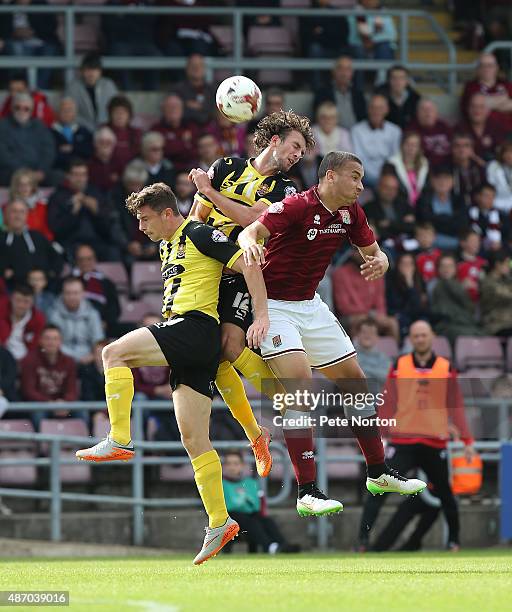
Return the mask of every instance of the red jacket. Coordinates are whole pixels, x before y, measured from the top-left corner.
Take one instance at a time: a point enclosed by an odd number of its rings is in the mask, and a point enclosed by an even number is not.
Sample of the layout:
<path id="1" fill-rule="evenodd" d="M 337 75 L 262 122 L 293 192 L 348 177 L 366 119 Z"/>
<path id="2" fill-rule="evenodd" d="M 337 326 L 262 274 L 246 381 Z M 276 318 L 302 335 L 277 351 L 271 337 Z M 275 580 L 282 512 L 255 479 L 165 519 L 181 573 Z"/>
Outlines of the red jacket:
<path id="1" fill-rule="evenodd" d="M 46 97 L 42 92 L 35 91 L 31 93 L 34 104 L 32 117 L 41 120 L 49 129 L 55 121 L 55 114 Z M 3 118 L 8 116 L 11 112 L 12 96 L 8 96 L 5 100 L 0 111 L 0 116 Z"/>
<path id="2" fill-rule="evenodd" d="M 56 363 L 52 364 L 48 360 L 44 352 L 40 348 L 30 353 L 20 362 L 21 375 L 20 386 L 23 399 L 27 401 L 50 401 L 55 400 L 76 401 L 78 397 L 78 392 L 76 376 L 76 364 L 72 358 L 63 354 L 59 353 Z"/>
<path id="3" fill-rule="evenodd" d="M 23 339 L 28 351 L 34 350 L 38 345 L 39 337 L 46 323 L 45 315 L 37 309 L 33 308 L 31 317 L 24 330 Z M 10 302 L 4 303 L 0 303 L 0 344 L 4 344 L 10 336 L 12 329 L 11 310 L 11 306 Z"/>

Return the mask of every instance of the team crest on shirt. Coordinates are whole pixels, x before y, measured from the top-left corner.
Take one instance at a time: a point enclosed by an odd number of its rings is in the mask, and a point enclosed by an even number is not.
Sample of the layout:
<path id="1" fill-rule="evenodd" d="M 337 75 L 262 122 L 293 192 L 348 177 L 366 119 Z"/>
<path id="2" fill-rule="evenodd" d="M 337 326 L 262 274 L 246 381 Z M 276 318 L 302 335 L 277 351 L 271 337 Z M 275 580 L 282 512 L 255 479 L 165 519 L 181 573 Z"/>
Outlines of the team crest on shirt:
<path id="1" fill-rule="evenodd" d="M 274 348 L 277 348 L 282 345 L 282 343 L 281 336 L 279 335 L 272 337 L 272 341 Z"/>
<path id="2" fill-rule="evenodd" d="M 282 213 L 284 209 L 284 204 L 281 202 L 275 202 L 270 205 L 269 209 L 268 209 L 270 213 Z"/>
<path id="3" fill-rule="evenodd" d="M 307 233 L 307 239 L 311 241 L 315 239 L 317 235 L 318 231 L 317 229 L 309 229 Z"/>
<path id="4" fill-rule="evenodd" d="M 218 243 L 223 242 L 227 242 L 228 238 L 222 231 L 215 229 L 213 231 L 211 236 L 213 241 Z"/>
<path id="5" fill-rule="evenodd" d="M 261 197 L 267 194 L 270 190 L 270 185 L 266 184 L 262 184 L 258 190 L 256 191 L 256 195 L 260 197 Z"/>
<path id="6" fill-rule="evenodd" d="M 286 197 L 291 196 L 296 194 L 297 192 L 296 188 L 292 185 L 290 185 L 285 187 L 284 192 Z"/>
<path id="7" fill-rule="evenodd" d="M 341 216 L 342 222 L 346 224 L 350 224 L 351 223 L 351 219 L 349 210 L 345 209 L 344 208 L 341 212 Z"/>
<path id="8" fill-rule="evenodd" d="M 186 250 L 186 243 L 184 242 L 180 242 L 178 246 L 177 255 L 176 254 L 176 259 L 183 259 L 185 258 Z"/>

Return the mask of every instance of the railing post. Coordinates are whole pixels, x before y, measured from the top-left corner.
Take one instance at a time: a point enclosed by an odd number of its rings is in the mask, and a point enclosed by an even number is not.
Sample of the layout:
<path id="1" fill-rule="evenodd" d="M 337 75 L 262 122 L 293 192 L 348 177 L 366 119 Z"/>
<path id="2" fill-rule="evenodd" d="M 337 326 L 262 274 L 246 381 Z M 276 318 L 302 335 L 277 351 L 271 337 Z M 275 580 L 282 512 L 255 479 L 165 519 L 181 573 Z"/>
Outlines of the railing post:
<path id="1" fill-rule="evenodd" d="M 243 74 L 241 62 L 243 55 L 243 38 L 242 34 L 243 30 L 243 17 L 241 11 L 234 11 L 233 16 L 233 48 L 234 70 L 235 74 Z"/>
<path id="2" fill-rule="evenodd" d="M 75 56 L 74 51 L 74 38 L 75 10 L 73 6 L 66 6 L 64 9 L 64 25 L 65 29 L 64 36 L 64 44 L 65 46 L 64 51 L 65 57 L 68 62 L 68 65 L 65 71 L 65 82 L 67 87 L 74 78 L 74 67 L 73 65 Z"/>
<path id="3" fill-rule="evenodd" d="M 324 437 L 318 437 L 316 441 L 317 480 L 319 488 L 327 495 L 328 489 L 327 462 L 326 459 L 326 441 Z M 324 516 L 317 519 L 317 545 L 320 550 L 326 550 L 328 546 L 329 528 L 328 518 Z"/>
<path id="4" fill-rule="evenodd" d="M 406 65 L 408 60 L 408 15 L 403 13 L 400 16 L 400 61 L 402 65 Z"/>
<path id="5" fill-rule="evenodd" d="M 52 440 L 51 445 L 50 458 L 51 456 L 50 471 L 51 503 L 50 515 L 51 519 L 51 541 L 61 541 L 61 513 L 62 509 L 61 494 L 60 469 L 60 440 Z"/>
<path id="6" fill-rule="evenodd" d="M 134 449 L 136 450 L 132 465 L 132 496 L 137 499 L 142 499 L 144 496 L 144 467 L 143 462 L 144 448 Z M 140 504 L 135 504 L 132 511 L 133 523 L 133 544 L 141 547 L 144 543 L 144 506 Z M 134 437 L 135 441 L 144 439 L 142 432 L 143 426 L 143 412 L 142 408 L 138 408 L 133 411 L 134 419 Z"/>

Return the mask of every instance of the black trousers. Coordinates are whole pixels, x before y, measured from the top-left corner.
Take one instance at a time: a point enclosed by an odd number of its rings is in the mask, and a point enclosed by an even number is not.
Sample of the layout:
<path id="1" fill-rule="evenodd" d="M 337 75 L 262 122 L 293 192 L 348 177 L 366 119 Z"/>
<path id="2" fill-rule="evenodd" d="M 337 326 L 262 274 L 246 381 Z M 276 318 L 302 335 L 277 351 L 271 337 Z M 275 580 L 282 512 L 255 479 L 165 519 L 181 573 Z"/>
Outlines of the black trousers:
<path id="1" fill-rule="evenodd" d="M 281 545 L 285 544 L 286 542 L 277 525 L 273 519 L 256 513 L 229 512 L 230 516 L 240 525 L 241 532 L 245 532 L 247 536 L 249 553 L 256 553 L 259 549 L 263 552 L 267 552 L 270 544 L 276 542 Z"/>
<path id="2" fill-rule="evenodd" d="M 447 453 L 445 449 L 437 449 L 424 444 L 397 444 L 388 446 L 386 463 L 404 475 L 415 467 L 423 469 L 441 501 L 442 509 L 448 524 L 450 542 L 459 543 L 459 517 L 457 504 L 450 487 L 448 470 Z M 385 502 L 387 495 L 380 495 L 374 496 L 369 494 L 364 505 L 359 534 L 361 542 L 366 540 L 382 506 Z"/>

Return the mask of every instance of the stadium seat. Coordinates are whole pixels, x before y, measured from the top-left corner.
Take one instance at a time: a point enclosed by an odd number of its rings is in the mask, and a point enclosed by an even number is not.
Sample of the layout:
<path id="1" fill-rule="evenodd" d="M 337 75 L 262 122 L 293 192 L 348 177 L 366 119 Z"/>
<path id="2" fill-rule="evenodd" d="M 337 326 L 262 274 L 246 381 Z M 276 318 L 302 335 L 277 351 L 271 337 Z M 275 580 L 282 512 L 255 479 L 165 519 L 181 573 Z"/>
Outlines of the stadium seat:
<path id="1" fill-rule="evenodd" d="M 147 303 L 141 300 L 135 301 L 127 301 L 121 300 L 121 313 L 119 321 L 122 322 L 128 322 L 139 323 L 144 316 L 150 309 Z"/>
<path id="2" fill-rule="evenodd" d="M 154 262 L 134 262 L 132 269 L 131 280 L 132 290 L 135 295 L 139 295 L 142 293 L 147 292 L 162 291 L 162 279 L 160 267 L 160 263 Z"/>
<path id="3" fill-rule="evenodd" d="M 152 125 L 154 125 L 158 120 L 158 115 L 151 113 L 147 113 L 137 112 L 134 116 L 132 123 L 134 127 L 138 128 L 144 132 L 149 131 Z"/>
<path id="4" fill-rule="evenodd" d="M 148 312 L 152 312 L 156 314 L 160 314 L 162 309 L 162 292 L 156 293 L 146 293 L 142 296 L 142 300 L 148 307 Z"/>
<path id="5" fill-rule="evenodd" d="M 493 383 L 498 377 L 502 375 L 502 370 L 495 368 L 471 368 L 463 372 L 459 373 L 458 377 L 461 390 L 465 398 L 490 397 Z"/>
<path id="6" fill-rule="evenodd" d="M 338 479 L 344 479 L 357 480 L 361 477 L 360 470 L 360 465 L 357 461 L 349 462 L 343 462 L 338 461 L 327 463 L 327 473 L 329 478 Z M 360 452 L 355 445 L 347 440 L 333 440 L 327 441 L 327 457 L 333 458 L 350 456 L 355 457 L 359 456 Z"/>
<path id="7" fill-rule="evenodd" d="M 388 355 L 391 359 L 395 359 L 399 353 L 399 349 L 396 341 L 393 337 L 389 336 L 380 336 L 377 341 L 376 349 Z"/>
<path id="8" fill-rule="evenodd" d="M 330 0 L 330 5 L 331 7 L 340 8 L 354 8 L 357 3 L 357 0 Z"/>
<path id="9" fill-rule="evenodd" d="M 172 481 L 177 482 L 194 482 L 194 473 L 191 463 L 180 465 L 165 464 L 160 466 L 160 480 L 166 482 Z"/>
<path id="10" fill-rule="evenodd" d="M 210 32 L 215 39 L 218 43 L 222 51 L 227 55 L 232 53 L 233 49 L 233 28 L 228 25 L 211 25 L 210 28 Z"/>
<path id="11" fill-rule="evenodd" d="M 281 27 L 253 26 L 249 29 L 248 36 L 248 42 L 247 44 L 249 53 L 253 55 L 267 56 L 272 55 L 281 55 L 286 56 L 293 55 L 294 51 L 291 34 L 286 28 Z"/>
<path id="12" fill-rule="evenodd" d="M 126 269 L 122 263 L 118 262 L 97 262 L 96 269 L 101 272 L 116 285 L 118 293 L 127 294 L 129 291 L 129 278 Z"/>
<path id="13" fill-rule="evenodd" d="M 64 419 L 42 419 L 40 425 L 40 433 L 53 434 L 64 436 L 89 436 L 89 430 L 85 421 L 79 418 L 68 418 Z M 77 465 L 62 465 L 60 469 L 61 483 L 88 483 L 91 479 L 91 470 L 89 465 L 83 462 L 77 462 Z M 64 441 L 61 444 L 61 459 L 74 459 L 77 448 L 77 443 Z M 49 456 L 50 450 L 48 442 L 41 444 L 41 453 Z"/>
<path id="14" fill-rule="evenodd" d="M 311 0 L 280 0 L 281 7 L 284 8 L 310 8 L 311 6 Z"/>
<path id="15" fill-rule="evenodd" d="M 452 350 L 449 342 L 447 338 L 443 336 L 435 336 L 433 340 L 433 351 L 439 356 L 444 357 L 450 360 L 452 359 Z"/>
<path id="16" fill-rule="evenodd" d="M 0 484 L 5 485 L 30 485 L 35 483 L 37 479 L 37 468 L 34 466 L 10 466 L 0 467 Z M 24 440 L 0 440 L 0 459 L 16 459 L 35 458 L 37 455 L 35 442 Z M 34 428 L 30 420 L 18 419 L 5 419 L 0 421 L 0 431 L 5 431 L 27 433 L 34 433 Z"/>
<path id="17" fill-rule="evenodd" d="M 455 355 L 456 365 L 459 371 L 465 371 L 471 368 L 495 368 L 503 371 L 504 363 L 504 359 L 500 341 L 498 338 L 490 336 L 485 337 L 471 336 L 461 336 L 457 338 L 455 346 Z"/>
<path id="18" fill-rule="evenodd" d="M 106 438 L 110 430 L 110 423 L 108 417 L 104 419 L 93 419 L 92 435 L 96 438 L 102 438 L 100 439 Z"/>
<path id="19" fill-rule="evenodd" d="M 1 186 L 0 191 L 0 207 L 5 205 L 9 200 L 9 189 Z"/>
<path id="20" fill-rule="evenodd" d="M 32 422 L 26 419 L 0 419 L 0 431 L 27 433 L 34 433 L 35 430 Z M 0 448 L 3 450 L 9 449 L 22 450 L 35 450 L 35 443 L 27 440 L 6 440 L 2 439 L 0 442 Z"/>

